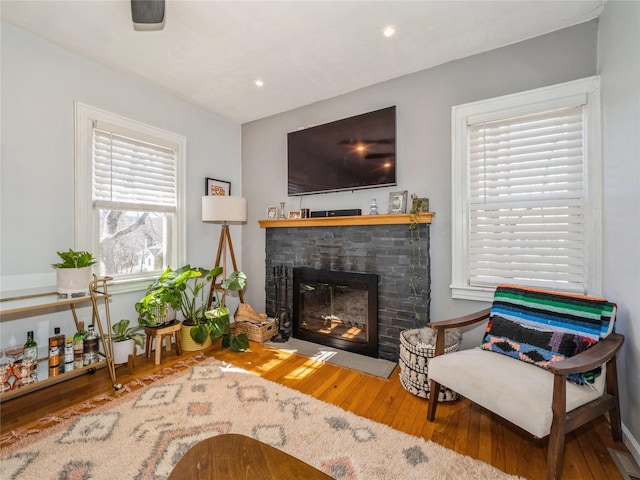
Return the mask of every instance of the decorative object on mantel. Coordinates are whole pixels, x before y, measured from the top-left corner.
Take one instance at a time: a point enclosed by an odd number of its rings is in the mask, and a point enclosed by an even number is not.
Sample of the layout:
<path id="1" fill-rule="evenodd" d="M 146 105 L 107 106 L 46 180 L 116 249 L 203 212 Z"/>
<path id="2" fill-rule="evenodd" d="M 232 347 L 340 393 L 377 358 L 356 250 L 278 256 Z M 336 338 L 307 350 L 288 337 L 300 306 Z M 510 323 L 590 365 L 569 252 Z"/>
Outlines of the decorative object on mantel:
<path id="1" fill-rule="evenodd" d="M 284 219 L 288 217 L 286 217 L 285 208 L 285 202 L 280 202 L 280 208 L 278 214 L 278 218 L 280 219 Z"/>
<path id="2" fill-rule="evenodd" d="M 434 357 L 435 349 L 436 331 L 430 328 L 425 327 L 420 329 L 413 329 L 402 331 L 400 335 L 400 353 L 399 360 L 401 384 L 407 391 L 419 397 L 429 399 L 430 391 L 428 377 L 428 365 L 429 359 Z M 447 330 L 447 335 L 445 339 L 445 353 L 452 353 L 459 349 L 461 334 L 458 329 Z M 457 393 L 442 386 L 438 395 L 439 401 L 452 401 L 460 398 Z"/>
<path id="3" fill-rule="evenodd" d="M 378 209 L 377 202 L 375 198 L 374 197 L 371 201 L 369 215 L 377 215 L 379 214 Z"/>
<path id="4" fill-rule="evenodd" d="M 51 265 L 56 269 L 57 281 L 57 293 L 69 297 L 89 295 L 89 285 L 92 280 L 92 272 L 91 266 L 97 263 L 90 252 L 84 251 L 75 251 L 70 248 L 67 252 L 60 251 L 56 252 L 62 261 Z"/>
<path id="5" fill-rule="evenodd" d="M 389 197 L 388 214 L 402 214 L 406 213 L 407 205 L 407 201 L 408 191 L 401 191 L 399 192 L 390 192 Z"/>
<path id="6" fill-rule="evenodd" d="M 222 278 L 218 283 L 217 276 L 213 276 L 211 280 L 211 287 L 207 304 L 207 310 L 210 309 L 215 290 L 219 290 L 222 283 L 227 279 L 227 248 L 228 248 L 234 272 L 238 270 L 229 229 L 229 223 L 240 224 L 247 221 L 247 205 L 246 198 L 242 197 L 222 196 L 202 196 L 202 221 L 205 223 L 221 223 L 222 225 L 214 267 L 222 266 Z M 239 292 L 240 301 L 244 302 L 243 294 L 241 290 Z"/>
<path id="7" fill-rule="evenodd" d="M 269 206 L 268 208 L 267 206 L 267 211 L 266 218 L 269 219 L 276 219 L 277 217 L 277 207 L 275 206 Z"/>

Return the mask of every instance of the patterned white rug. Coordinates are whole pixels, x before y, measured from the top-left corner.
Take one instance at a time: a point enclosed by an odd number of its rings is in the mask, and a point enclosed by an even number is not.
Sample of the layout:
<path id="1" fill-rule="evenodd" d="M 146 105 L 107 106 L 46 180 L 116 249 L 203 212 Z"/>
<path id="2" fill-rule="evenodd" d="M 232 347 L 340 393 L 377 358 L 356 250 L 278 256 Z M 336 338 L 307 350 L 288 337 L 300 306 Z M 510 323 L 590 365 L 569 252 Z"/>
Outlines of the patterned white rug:
<path id="1" fill-rule="evenodd" d="M 30 431 L 15 431 L 0 438 L 0 471 L 3 479 L 68 479 L 75 478 L 98 479 L 165 479 L 185 452 L 195 444 L 211 436 L 224 433 L 241 433 L 278 448 L 340 480 L 453 479 L 503 479 L 514 478 L 482 462 L 463 456 L 424 439 L 411 436 L 374 422 L 214 359 L 198 357 L 176 366 L 182 370 L 166 369 L 161 375 L 151 375 L 125 386 L 125 392 L 116 396 L 102 396 L 41 420 L 43 428 Z"/>

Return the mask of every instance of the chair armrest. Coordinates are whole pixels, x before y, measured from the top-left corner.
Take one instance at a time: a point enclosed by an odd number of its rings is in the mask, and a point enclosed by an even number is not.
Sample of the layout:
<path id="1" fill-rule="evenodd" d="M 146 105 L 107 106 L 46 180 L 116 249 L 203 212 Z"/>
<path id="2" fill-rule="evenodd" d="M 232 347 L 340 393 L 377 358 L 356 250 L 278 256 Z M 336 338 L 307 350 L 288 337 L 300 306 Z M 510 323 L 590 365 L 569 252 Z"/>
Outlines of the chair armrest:
<path id="1" fill-rule="evenodd" d="M 622 345 L 624 341 L 624 335 L 613 333 L 586 350 L 579 354 L 561 361 L 551 364 L 547 367 L 549 371 L 556 375 L 566 375 L 588 371 L 608 361 L 615 355 Z"/>
<path id="2" fill-rule="evenodd" d="M 489 318 L 491 308 L 488 308 L 481 311 L 447 320 L 435 322 L 429 322 L 427 326 L 436 330 L 452 328 L 458 328 L 480 322 Z"/>
<path id="3" fill-rule="evenodd" d="M 481 311 L 455 318 L 438 322 L 430 322 L 427 326 L 434 329 L 437 331 L 435 351 L 434 353 L 435 357 L 444 353 L 445 337 L 445 331 L 449 328 L 458 328 L 480 322 L 489 318 L 491 308 L 488 308 Z"/>

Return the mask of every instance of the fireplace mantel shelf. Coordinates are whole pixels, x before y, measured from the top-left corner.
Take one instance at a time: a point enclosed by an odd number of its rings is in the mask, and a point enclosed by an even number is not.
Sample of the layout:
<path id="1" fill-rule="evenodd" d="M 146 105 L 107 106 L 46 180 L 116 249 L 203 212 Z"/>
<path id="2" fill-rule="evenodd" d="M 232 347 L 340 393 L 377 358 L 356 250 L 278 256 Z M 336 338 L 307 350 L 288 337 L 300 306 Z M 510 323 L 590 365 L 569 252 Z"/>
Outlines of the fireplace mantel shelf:
<path id="1" fill-rule="evenodd" d="M 260 228 L 304 227 L 348 226 L 371 225 L 407 224 L 411 223 L 410 214 L 394 214 L 390 215 L 371 215 L 349 216 L 322 217 L 308 218 L 284 219 L 269 219 L 259 220 Z M 424 212 L 419 214 L 418 223 L 425 224 L 430 224 L 435 213 L 433 212 Z"/>

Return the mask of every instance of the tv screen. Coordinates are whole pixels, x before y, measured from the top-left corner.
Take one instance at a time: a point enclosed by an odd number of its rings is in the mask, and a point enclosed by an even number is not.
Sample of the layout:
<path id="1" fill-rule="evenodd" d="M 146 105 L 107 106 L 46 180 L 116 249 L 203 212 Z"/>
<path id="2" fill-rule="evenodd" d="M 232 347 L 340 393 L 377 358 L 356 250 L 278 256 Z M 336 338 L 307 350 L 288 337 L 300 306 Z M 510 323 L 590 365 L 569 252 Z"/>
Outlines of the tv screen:
<path id="1" fill-rule="evenodd" d="M 289 133 L 287 139 L 288 153 L 288 192 L 290 196 L 396 185 L 396 106 L 386 108 Z"/>

